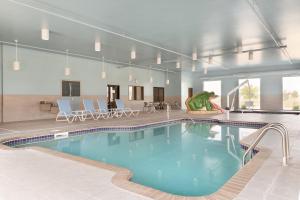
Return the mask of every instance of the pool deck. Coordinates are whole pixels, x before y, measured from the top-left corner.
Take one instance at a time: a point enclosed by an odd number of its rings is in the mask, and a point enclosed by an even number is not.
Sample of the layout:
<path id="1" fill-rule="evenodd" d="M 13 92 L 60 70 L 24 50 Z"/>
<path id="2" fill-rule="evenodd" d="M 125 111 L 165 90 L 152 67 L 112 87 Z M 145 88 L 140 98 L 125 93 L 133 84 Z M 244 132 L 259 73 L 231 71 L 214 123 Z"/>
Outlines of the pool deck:
<path id="1" fill-rule="evenodd" d="M 116 175 L 113 171 L 102 169 L 93 164 L 93 162 L 87 163 L 78 162 L 76 159 L 65 159 L 63 155 L 59 156 L 36 149 L 29 149 L 7 150 L 2 149 L 0 152 L 0 199 L 8 200 L 21 199 L 111 199 L 153 199 L 127 190 L 117 186 L 113 183 Z M 262 199 L 283 200 L 297 200 L 299 195 L 300 183 L 300 128 L 298 124 L 300 117 L 296 115 L 272 114 L 256 114 L 252 113 L 246 114 L 234 113 L 230 115 L 230 120 L 265 122 L 281 122 L 287 126 L 290 134 L 291 155 L 292 157 L 289 161 L 289 166 L 285 167 L 281 166 L 282 155 L 281 150 L 281 137 L 277 134 L 269 134 L 263 139 L 261 147 L 266 147 L 273 150 L 271 154 L 263 163 L 256 173 L 242 190 L 235 199 L 240 200 L 257 200 Z M 142 113 L 139 117 L 132 118 L 112 119 L 106 120 L 79 122 L 68 124 L 64 122 L 56 122 L 53 120 L 46 120 L 22 122 L 6 123 L 0 125 L 0 139 L 15 137 L 22 137 L 48 133 L 52 130 L 65 130 L 69 131 L 79 129 L 85 129 L 94 127 L 109 126 L 132 126 L 141 124 L 165 121 L 167 117 L 165 112 L 156 112 L 158 113 L 146 114 Z M 179 111 L 173 111 L 170 115 L 170 119 L 176 119 L 190 116 Z M 225 119 L 225 115 L 208 116 L 206 114 L 203 118 Z M 169 196 L 161 196 L 161 199 L 183 199 Z M 204 199 L 225 199 L 222 195 L 217 198 L 212 197 Z M 124 170 L 124 176 L 128 176 L 128 171 Z M 254 139 L 249 136 L 248 140 Z"/>

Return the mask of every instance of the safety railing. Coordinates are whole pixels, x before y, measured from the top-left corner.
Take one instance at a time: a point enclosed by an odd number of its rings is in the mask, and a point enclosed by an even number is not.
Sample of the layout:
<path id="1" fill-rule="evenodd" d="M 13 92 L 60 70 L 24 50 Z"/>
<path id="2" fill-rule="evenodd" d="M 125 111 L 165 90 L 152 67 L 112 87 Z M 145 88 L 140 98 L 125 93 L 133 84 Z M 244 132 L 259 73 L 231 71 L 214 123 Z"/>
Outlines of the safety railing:
<path id="1" fill-rule="evenodd" d="M 282 143 L 283 161 L 283 166 L 287 166 L 288 162 L 288 159 L 290 155 L 289 142 L 289 136 L 287 128 L 282 124 L 280 123 L 271 123 L 265 127 L 261 130 L 256 138 L 246 151 L 243 156 L 242 162 L 243 166 L 246 164 L 246 159 L 248 154 L 251 153 L 251 155 L 253 151 L 258 144 L 265 135 L 269 130 L 273 130 L 279 133 L 281 133 L 280 134 L 282 138 Z"/>

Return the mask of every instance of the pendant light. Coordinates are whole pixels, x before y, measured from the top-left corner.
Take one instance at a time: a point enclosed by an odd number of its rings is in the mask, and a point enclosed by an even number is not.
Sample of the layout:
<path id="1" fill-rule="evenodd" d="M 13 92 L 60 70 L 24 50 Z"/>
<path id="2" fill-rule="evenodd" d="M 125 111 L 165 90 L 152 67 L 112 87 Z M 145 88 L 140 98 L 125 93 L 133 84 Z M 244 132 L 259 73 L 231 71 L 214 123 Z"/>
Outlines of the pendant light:
<path id="1" fill-rule="evenodd" d="M 106 79 L 106 74 L 105 70 L 104 66 L 105 68 L 104 63 L 104 57 L 102 57 L 102 64 L 101 62 L 102 68 L 101 77 L 102 79 Z"/>
<path id="2" fill-rule="evenodd" d="M 159 66 L 161 63 L 161 55 L 160 52 L 157 56 L 157 62 L 156 62 Z"/>
<path id="3" fill-rule="evenodd" d="M 71 72 L 71 68 L 69 66 L 69 51 L 67 48 L 66 53 L 66 65 L 64 71 L 65 76 L 70 76 Z"/>
<path id="4" fill-rule="evenodd" d="M 194 62 L 192 65 L 192 72 L 195 72 L 196 71 L 196 67 Z"/>
<path id="5" fill-rule="evenodd" d="M 149 77 L 149 81 L 152 85 L 153 82 L 153 79 L 152 74 L 151 65 L 149 68 L 149 75 L 150 79 Z"/>
<path id="6" fill-rule="evenodd" d="M 192 56 L 192 60 L 195 61 L 197 60 L 197 50 L 196 47 L 193 51 Z"/>
<path id="7" fill-rule="evenodd" d="M 41 31 L 41 39 L 47 41 L 49 40 L 49 37 L 50 33 L 48 28 L 42 28 Z"/>
<path id="8" fill-rule="evenodd" d="M 95 47 L 94 48 L 96 52 L 100 52 L 101 50 L 101 43 L 99 39 L 96 39 L 95 42 Z"/>
<path id="9" fill-rule="evenodd" d="M 179 60 L 176 62 L 176 67 L 178 70 L 181 66 L 181 64 Z"/>
<path id="10" fill-rule="evenodd" d="M 16 46 L 15 51 L 15 61 L 13 63 L 13 70 L 15 71 L 19 71 L 20 69 L 20 62 L 18 60 L 18 40 L 15 40 L 15 48 Z"/>
<path id="11" fill-rule="evenodd" d="M 131 62 L 129 65 L 128 73 L 129 72 L 128 80 L 130 83 L 133 79 L 133 77 L 131 71 Z"/>
<path id="12" fill-rule="evenodd" d="M 169 85 L 170 83 L 169 77 L 168 74 L 168 70 L 167 68 L 166 75 L 166 79 L 167 77 L 166 81 L 166 85 Z"/>
<path id="13" fill-rule="evenodd" d="M 131 52 L 131 59 L 134 60 L 136 59 L 136 53 L 135 49 L 132 49 Z"/>

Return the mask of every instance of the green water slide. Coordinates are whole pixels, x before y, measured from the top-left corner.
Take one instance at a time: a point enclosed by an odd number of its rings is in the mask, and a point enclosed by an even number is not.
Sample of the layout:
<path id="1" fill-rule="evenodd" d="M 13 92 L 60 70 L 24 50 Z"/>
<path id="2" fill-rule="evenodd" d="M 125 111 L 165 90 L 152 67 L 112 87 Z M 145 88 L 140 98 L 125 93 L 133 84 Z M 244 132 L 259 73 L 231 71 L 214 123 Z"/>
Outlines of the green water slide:
<path id="1" fill-rule="evenodd" d="M 213 109 L 212 105 L 209 100 L 210 97 L 215 96 L 214 92 L 208 92 L 204 91 L 204 92 L 197 94 L 190 98 L 191 99 L 187 102 L 189 106 L 191 111 L 203 110 L 201 109 L 206 108 L 207 111 L 211 111 Z"/>

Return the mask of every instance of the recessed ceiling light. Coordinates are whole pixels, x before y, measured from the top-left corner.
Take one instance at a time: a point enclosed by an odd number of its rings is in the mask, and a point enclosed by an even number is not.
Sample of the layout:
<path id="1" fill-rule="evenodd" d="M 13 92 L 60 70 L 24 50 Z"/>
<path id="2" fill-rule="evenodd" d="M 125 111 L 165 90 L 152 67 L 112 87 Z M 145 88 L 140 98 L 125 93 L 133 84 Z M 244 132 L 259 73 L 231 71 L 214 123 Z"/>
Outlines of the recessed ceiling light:
<path id="1" fill-rule="evenodd" d="M 41 31 L 41 39 L 47 41 L 49 40 L 49 33 L 50 33 L 48 28 L 42 28 Z"/>

